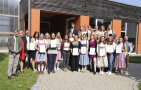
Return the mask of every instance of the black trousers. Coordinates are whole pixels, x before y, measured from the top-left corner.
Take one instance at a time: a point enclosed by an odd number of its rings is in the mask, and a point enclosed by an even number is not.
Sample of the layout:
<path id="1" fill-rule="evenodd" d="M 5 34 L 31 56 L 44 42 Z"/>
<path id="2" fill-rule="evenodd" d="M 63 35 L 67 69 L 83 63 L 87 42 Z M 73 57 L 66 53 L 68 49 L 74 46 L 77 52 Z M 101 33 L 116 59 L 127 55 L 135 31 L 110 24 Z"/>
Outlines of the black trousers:
<path id="1" fill-rule="evenodd" d="M 27 68 L 25 67 L 29 68 L 32 68 L 30 61 L 31 58 L 30 55 L 29 51 L 26 52 L 27 56 L 26 54 L 25 59 L 23 62 L 24 62 L 24 66 L 22 67 Z M 27 63 L 26 61 L 26 57 L 28 57 L 27 59 Z"/>
<path id="2" fill-rule="evenodd" d="M 72 56 L 72 71 L 78 71 L 79 63 L 79 56 Z"/>
<path id="3" fill-rule="evenodd" d="M 29 51 L 27 52 L 28 56 L 27 67 L 28 68 L 32 68 L 31 65 L 30 61 L 31 57 L 30 56 L 30 52 Z"/>
<path id="4" fill-rule="evenodd" d="M 50 72 L 54 71 L 54 67 L 56 59 L 57 54 L 48 54 L 48 72 Z"/>
<path id="5" fill-rule="evenodd" d="M 63 66 L 64 68 L 68 68 L 69 61 L 70 57 L 70 51 L 64 51 L 66 50 L 62 51 L 63 59 Z"/>

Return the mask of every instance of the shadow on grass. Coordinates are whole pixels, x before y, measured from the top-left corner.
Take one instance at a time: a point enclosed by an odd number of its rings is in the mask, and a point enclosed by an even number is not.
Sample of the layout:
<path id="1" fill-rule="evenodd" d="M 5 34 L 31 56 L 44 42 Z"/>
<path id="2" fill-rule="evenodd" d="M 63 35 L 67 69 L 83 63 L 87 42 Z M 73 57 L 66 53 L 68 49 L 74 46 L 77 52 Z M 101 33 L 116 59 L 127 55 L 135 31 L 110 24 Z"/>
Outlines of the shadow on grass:
<path id="1" fill-rule="evenodd" d="M 7 56 L 8 58 L 8 53 L 0 53 L 0 61 L 4 60 Z"/>

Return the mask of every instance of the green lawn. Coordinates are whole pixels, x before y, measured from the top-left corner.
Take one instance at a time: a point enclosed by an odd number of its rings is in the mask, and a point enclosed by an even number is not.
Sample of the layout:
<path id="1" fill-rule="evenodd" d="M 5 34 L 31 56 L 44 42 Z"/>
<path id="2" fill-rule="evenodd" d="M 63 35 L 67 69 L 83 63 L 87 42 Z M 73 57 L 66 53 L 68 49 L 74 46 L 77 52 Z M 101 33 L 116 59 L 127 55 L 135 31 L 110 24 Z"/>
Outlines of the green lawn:
<path id="1" fill-rule="evenodd" d="M 130 56 L 129 61 L 131 63 L 141 63 L 141 56 Z"/>
<path id="2" fill-rule="evenodd" d="M 12 76 L 12 79 L 10 80 L 7 79 L 7 75 L 8 63 L 8 54 L 2 54 L 1 52 L 0 57 L 0 90 L 30 90 L 30 89 L 35 82 L 36 82 L 38 74 L 37 73 L 33 73 L 33 71 L 31 70 L 27 70 L 23 73 L 18 73 L 19 76 L 17 77 Z"/>
<path id="3" fill-rule="evenodd" d="M 139 90 L 141 90 L 141 81 L 138 86 Z"/>

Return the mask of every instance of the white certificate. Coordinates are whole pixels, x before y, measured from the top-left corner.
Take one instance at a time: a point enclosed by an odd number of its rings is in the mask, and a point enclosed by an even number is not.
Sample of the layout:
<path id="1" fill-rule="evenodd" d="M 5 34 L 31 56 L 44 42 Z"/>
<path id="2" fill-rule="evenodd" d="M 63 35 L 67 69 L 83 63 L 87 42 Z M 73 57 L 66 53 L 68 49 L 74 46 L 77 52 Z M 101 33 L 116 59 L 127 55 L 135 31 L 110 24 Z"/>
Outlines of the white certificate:
<path id="1" fill-rule="evenodd" d="M 30 44 L 28 42 L 26 46 L 27 50 L 31 49 L 30 48 Z"/>
<path id="2" fill-rule="evenodd" d="M 40 45 L 39 49 L 40 53 L 45 53 L 46 52 L 45 45 Z"/>
<path id="3" fill-rule="evenodd" d="M 79 55 L 78 50 L 78 48 L 73 48 L 73 55 Z"/>
<path id="4" fill-rule="evenodd" d="M 58 43 L 58 47 L 59 45 L 58 49 L 59 51 L 61 47 L 61 43 Z"/>
<path id="5" fill-rule="evenodd" d="M 56 43 L 57 45 L 56 40 L 51 40 L 51 48 L 56 48 L 56 46 L 57 48 Z"/>
<path id="6" fill-rule="evenodd" d="M 87 49 L 86 47 L 81 47 L 81 53 L 84 54 L 86 53 Z"/>
<path id="7" fill-rule="evenodd" d="M 106 52 L 105 49 L 106 48 L 100 48 L 100 56 L 104 56 Z"/>
<path id="8" fill-rule="evenodd" d="M 113 31 L 111 30 L 110 29 L 109 34 L 113 34 Z"/>
<path id="9" fill-rule="evenodd" d="M 89 54 L 91 55 L 95 55 L 95 48 L 90 48 L 90 50 Z"/>
<path id="10" fill-rule="evenodd" d="M 35 48 L 35 43 L 30 43 L 30 50 L 33 50 L 34 52 Z"/>
<path id="11" fill-rule="evenodd" d="M 107 52 L 114 52 L 114 50 L 113 45 L 107 45 Z"/>
<path id="12" fill-rule="evenodd" d="M 67 48 L 71 45 L 68 43 L 64 43 L 64 50 L 67 50 L 68 52 L 69 48 Z"/>
<path id="13" fill-rule="evenodd" d="M 122 45 L 117 45 L 116 48 L 116 53 L 122 53 Z"/>
<path id="14" fill-rule="evenodd" d="M 74 40 L 74 38 L 69 38 L 69 39 L 72 43 Z"/>

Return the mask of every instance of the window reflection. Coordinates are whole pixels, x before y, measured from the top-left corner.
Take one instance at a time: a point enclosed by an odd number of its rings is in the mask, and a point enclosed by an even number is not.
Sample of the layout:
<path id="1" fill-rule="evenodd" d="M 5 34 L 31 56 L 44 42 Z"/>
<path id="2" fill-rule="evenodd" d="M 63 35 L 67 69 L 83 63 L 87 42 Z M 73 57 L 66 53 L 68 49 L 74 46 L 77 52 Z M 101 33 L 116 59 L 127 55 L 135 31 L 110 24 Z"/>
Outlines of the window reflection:
<path id="1" fill-rule="evenodd" d="M 18 16 L 18 7 L 20 0 L 0 0 L 0 32 L 14 32 L 12 31 L 18 27 L 18 17 L 14 17 L 14 16 Z"/>

